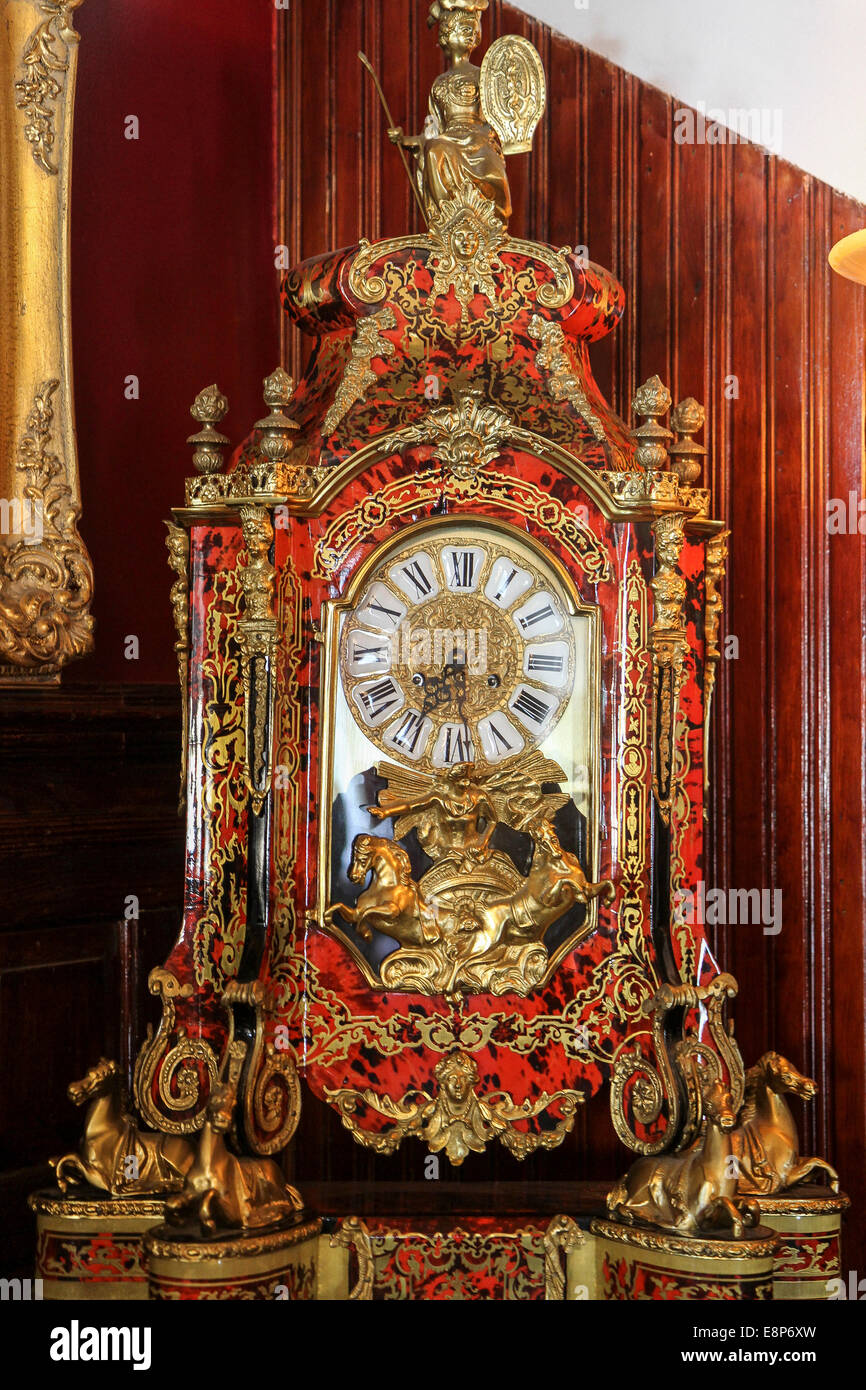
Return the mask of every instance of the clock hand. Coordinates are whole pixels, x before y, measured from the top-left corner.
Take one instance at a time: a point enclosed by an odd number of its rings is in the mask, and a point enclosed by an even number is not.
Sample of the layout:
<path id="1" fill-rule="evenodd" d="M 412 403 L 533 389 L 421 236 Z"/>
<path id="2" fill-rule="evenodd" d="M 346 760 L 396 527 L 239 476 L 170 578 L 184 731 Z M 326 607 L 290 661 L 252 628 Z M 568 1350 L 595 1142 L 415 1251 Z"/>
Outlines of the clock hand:
<path id="1" fill-rule="evenodd" d="M 422 705 L 422 714 L 431 713 L 438 706 L 447 702 L 448 694 L 444 687 L 444 682 L 443 678 L 431 675 L 421 674 L 421 681 L 424 692 L 424 697 Z"/>
<path id="2" fill-rule="evenodd" d="M 445 664 L 441 676 L 419 673 L 424 695 L 422 706 L 422 714 L 430 713 L 438 707 L 454 701 L 468 741 L 470 736 L 465 708 L 465 700 L 467 692 L 465 666 L 465 662 L 453 662 Z"/>
<path id="3" fill-rule="evenodd" d="M 471 737 L 465 707 L 465 702 L 467 691 L 465 657 L 462 661 L 452 663 L 448 669 L 452 673 L 456 689 L 455 694 L 455 700 L 459 717 L 462 724 L 466 740 L 467 752 L 471 745 Z"/>

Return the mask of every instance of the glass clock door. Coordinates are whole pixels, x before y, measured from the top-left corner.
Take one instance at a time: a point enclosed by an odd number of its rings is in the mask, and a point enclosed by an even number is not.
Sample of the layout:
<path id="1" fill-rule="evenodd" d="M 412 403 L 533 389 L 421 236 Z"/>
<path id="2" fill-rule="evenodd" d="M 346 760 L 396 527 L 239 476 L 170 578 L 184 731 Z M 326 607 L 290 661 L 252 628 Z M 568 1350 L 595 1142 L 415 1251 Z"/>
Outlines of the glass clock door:
<path id="1" fill-rule="evenodd" d="M 385 987 L 448 994 L 477 990 L 526 992 L 546 977 L 569 942 L 595 925 L 595 900 L 611 886 L 590 881 L 597 851 L 598 749 L 598 615 L 594 608 L 579 605 L 568 580 L 551 559 L 511 528 L 466 519 L 421 524 L 373 557 L 345 600 L 329 605 L 325 631 L 330 737 L 323 761 L 322 798 L 330 833 L 323 838 L 320 868 L 321 921 L 344 938 L 369 978 Z"/>

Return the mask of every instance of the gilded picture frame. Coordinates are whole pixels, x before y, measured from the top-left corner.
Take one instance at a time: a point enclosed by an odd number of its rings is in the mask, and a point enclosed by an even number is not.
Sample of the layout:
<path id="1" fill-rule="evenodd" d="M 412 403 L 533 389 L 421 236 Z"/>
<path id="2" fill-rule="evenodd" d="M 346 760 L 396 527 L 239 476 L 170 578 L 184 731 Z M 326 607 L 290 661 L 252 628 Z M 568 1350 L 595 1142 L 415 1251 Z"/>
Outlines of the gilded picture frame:
<path id="1" fill-rule="evenodd" d="M 0 686 L 58 684 L 64 664 L 89 652 L 93 645 L 93 574 L 90 558 L 78 531 L 81 503 L 75 430 L 71 347 L 69 217 L 73 118 L 79 38 L 72 21 L 82 0 L 5 0 L 0 31 L 0 168 L 3 172 L 0 202 L 0 412 Z"/>

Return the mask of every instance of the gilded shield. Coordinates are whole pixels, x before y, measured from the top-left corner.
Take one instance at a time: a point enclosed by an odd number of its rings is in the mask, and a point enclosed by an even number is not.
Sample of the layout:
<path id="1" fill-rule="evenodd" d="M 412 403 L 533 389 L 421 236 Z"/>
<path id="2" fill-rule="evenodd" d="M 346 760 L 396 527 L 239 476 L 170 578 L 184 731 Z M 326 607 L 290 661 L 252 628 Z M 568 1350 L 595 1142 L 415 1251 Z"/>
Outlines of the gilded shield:
<path id="1" fill-rule="evenodd" d="M 537 50 L 529 41 L 519 36 L 507 35 L 496 40 L 487 51 L 481 67 L 480 96 L 483 115 L 499 135 L 504 153 L 508 155 L 530 150 L 534 132 L 544 110 L 546 98 L 546 86 L 543 65 Z"/>

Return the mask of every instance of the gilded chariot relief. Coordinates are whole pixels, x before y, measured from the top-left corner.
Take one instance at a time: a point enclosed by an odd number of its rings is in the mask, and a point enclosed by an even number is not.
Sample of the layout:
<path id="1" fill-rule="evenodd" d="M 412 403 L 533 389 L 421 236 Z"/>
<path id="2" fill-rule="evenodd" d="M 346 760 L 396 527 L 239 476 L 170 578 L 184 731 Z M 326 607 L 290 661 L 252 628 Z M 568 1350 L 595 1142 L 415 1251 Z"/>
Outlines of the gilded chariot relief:
<path id="1" fill-rule="evenodd" d="M 383 987 L 434 994 L 527 992 L 547 977 L 556 948 L 592 928 L 591 903 L 614 896 L 610 881 L 593 882 L 588 867 L 593 839 L 595 754 L 594 738 L 596 669 L 593 612 L 576 610 L 564 582 L 506 530 L 477 523 L 427 525 L 371 569 L 360 592 L 332 623 L 331 724 L 340 754 L 331 756 L 323 800 L 334 807 L 330 899 L 322 914 L 323 925 L 370 947 L 365 963 Z"/>

